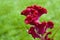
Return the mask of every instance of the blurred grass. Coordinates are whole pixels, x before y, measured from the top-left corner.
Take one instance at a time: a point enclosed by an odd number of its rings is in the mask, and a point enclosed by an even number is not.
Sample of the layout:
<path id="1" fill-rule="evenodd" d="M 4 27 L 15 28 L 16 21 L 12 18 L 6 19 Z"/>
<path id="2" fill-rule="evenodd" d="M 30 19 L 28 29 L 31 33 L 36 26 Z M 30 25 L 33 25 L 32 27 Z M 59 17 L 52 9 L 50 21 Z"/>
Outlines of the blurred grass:
<path id="1" fill-rule="evenodd" d="M 32 37 L 32 36 L 27 33 L 27 28 L 28 30 L 30 26 L 25 24 L 24 21 L 25 17 L 21 15 L 20 16 L 21 11 L 27 7 L 27 6 L 36 4 L 44 7 L 48 10 L 48 14 L 44 15 L 40 18 L 40 21 L 45 21 L 52 20 L 54 22 L 55 26 L 56 27 L 52 30 L 54 30 L 53 32 L 54 34 L 54 32 L 59 26 L 60 28 L 60 0 L 0 0 L 0 40 L 34 40 Z M 56 35 L 55 34 L 54 40 L 60 40 L 60 31 L 59 29 Z"/>

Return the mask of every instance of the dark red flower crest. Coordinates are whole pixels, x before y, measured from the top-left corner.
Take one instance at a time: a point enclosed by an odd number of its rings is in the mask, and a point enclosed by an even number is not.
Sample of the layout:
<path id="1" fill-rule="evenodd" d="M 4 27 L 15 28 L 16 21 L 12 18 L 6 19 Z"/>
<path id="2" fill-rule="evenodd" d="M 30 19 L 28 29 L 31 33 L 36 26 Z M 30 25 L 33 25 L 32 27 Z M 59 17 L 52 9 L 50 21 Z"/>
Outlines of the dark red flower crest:
<path id="1" fill-rule="evenodd" d="M 44 14 L 47 14 L 47 10 L 44 8 L 40 6 L 37 6 L 37 5 L 29 6 L 26 9 L 21 12 L 21 15 L 23 15 L 26 16 L 25 23 L 28 24 L 32 25 L 32 27 L 30 27 L 30 29 L 28 31 L 29 34 L 31 34 L 33 38 L 41 38 L 41 36 L 43 36 L 44 34 L 47 34 L 45 35 L 44 40 L 50 40 L 50 38 L 48 37 L 48 34 L 50 34 L 51 32 L 47 32 L 47 30 L 49 28 L 52 29 L 54 25 L 52 21 L 45 22 L 45 21 L 44 22 L 39 22 L 39 17 Z M 40 35 L 41 35 L 41 36 Z"/>
<path id="2" fill-rule="evenodd" d="M 42 15 L 43 14 L 47 13 L 47 10 L 44 8 L 40 6 L 32 5 L 34 6 L 30 6 L 26 8 L 26 9 L 21 12 L 21 14 L 26 16 L 29 15 L 33 15 L 38 17 Z"/>

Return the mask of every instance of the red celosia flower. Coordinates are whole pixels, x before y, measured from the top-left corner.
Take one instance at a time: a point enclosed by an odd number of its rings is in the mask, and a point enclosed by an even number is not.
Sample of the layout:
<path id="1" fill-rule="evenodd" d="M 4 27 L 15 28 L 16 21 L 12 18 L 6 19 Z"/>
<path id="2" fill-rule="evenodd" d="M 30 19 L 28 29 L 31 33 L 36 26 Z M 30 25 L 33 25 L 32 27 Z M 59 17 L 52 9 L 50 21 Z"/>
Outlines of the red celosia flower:
<path id="1" fill-rule="evenodd" d="M 30 27 L 30 30 L 29 28 L 28 33 L 32 35 L 33 38 L 42 38 L 42 35 L 43 37 L 45 33 L 46 34 L 44 38 L 43 39 L 44 40 L 51 40 L 48 36 L 49 33 L 50 35 L 50 32 L 47 32 L 48 27 L 49 28 L 53 28 L 54 25 L 53 22 L 49 21 L 47 22 L 43 21 L 45 22 L 39 22 L 39 20 L 38 20 L 41 15 L 43 14 L 47 14 L 47 10 L 44 8 L 40 6 L 34 5 L 33 6 L 29 6 L 24 10 L 21 12 L 21 16 L 22 15 L 26 16 L 25 23 L 28 24 L 32 25 L 34 27 Z M 41 39 L 41 40 L 42 40 L 42 39 Z"/>
<path id="2" fill-rule="evenodd" d="M 47 10 L 46 9 L 39 6 L 33 5 L 35 6 L 30 6 L 25 9 L 27 10 L 24 10 L 20 13 L 23 15 L 27 16 L 28 15 L 32 15 L 37 16 L 38 15 L 39 16 L 40 16 L 45 13 L 47 13 Z M 36 15 L 36 14 L 37 14 L 37 15 Z"/>

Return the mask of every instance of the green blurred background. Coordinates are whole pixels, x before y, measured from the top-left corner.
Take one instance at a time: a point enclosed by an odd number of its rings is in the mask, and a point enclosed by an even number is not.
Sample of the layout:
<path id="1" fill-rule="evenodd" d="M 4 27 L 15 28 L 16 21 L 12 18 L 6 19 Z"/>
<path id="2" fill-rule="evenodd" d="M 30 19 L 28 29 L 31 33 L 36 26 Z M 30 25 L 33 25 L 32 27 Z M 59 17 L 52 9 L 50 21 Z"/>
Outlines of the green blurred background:
<path id="1" fill-rule="evenodd" d="M 59 28 L 60 28 L 60 0 L 0 0 L 0 40 L 35 40 L 32 38 L 32 36 L 27 33 L 27 30 L 29 29 L 30 26 L 29 25 L 27 25 L 24 23 L 25 16 L 20 15 L 21 11 L 26 8 L 28 6 L 36 4 L 45 7 L 48 10 L 48 14 L 46 14 L 41 16 L 40 21 L 42 22 L 42 21 L 48 21 L 48 20 L 52 20 L 54 22 L 55 25 L 54 25 L 54 28 L 53 31 L 52 30 L 53 34 L 52 35 L 56 32 L 56 35 L 54 36 L 54 40 L 60 40 L 60 31 Z M 57 29 L 58 29 L 58 30 Z M 57 30 L 57 31 L 56 31 Z M 37 40 L 37 39 L 36 40 Z"/>

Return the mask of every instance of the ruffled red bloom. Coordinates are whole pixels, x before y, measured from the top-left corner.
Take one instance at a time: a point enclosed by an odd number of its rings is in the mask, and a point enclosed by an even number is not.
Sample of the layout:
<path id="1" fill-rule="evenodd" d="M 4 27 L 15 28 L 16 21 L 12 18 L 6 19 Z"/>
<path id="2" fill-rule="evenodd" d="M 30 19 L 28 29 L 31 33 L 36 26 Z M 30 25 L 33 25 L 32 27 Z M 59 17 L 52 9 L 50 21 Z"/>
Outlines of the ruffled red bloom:
<path id="1" fill-rule="evenodd" d="M 38 17 L 42 15 L 43 14 L 47 13 L 47 10 L 44 8 L 43 7 L 34 5 L 35 6 L 30 6 L 26 8 L 26 9 L 21 12 L 21 14 L 27 16 L 27 15 L 31 15 L 38 16 Z"/>
<path id="2" fill-rule="evenodd" d="M 39 18 L 41 15 L 43 15 L 43 14 L 47 14 L 47 10 L 44 8 L 40 6 L 34 5 L 33 6 L 28 6 L 26 9 L 21 12 L 21 15 L 23 15 L 26 16 L 25 23 L 28 24 L 32 25 L 33 27 L 30 27 L 30 29 L 28 31 L 29 34 L 31 34 L 33 38 L 41 38 L 42 35 L 46 34 L 44 38 L 44 40 L 52 40 L 48 37 L 48 34 L 50 34 L 50 32 L 47 32 L 47 30 L 49 27 L 50 29 L 53 28 L 54 25 L 53 22 L 49 21 L 48 22 L 45 22 L 45 21 L 44 22 L 39 22 Z M 47 33 L 47 34 L 46 33 Z M 40 35 L 41 35 L 41 36 Z"/>

